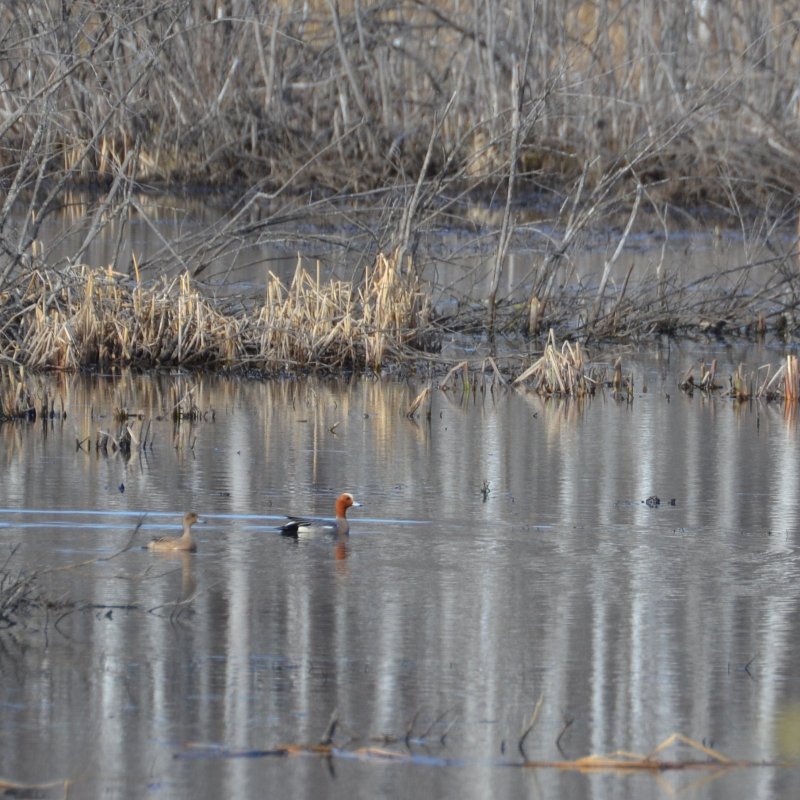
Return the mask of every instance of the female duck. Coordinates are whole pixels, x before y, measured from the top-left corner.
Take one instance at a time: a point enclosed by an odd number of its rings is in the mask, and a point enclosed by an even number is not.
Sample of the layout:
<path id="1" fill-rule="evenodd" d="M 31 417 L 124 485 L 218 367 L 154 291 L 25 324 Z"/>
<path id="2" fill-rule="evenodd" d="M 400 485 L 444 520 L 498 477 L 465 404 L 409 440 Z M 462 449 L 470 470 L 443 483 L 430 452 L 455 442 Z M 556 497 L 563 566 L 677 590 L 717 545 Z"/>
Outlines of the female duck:
<path id="1" fill-rule="evenodd" d="M 352 494 L 346 492 L 340 495 L 335 502 L 335 519 L 331 520 L 292 516 L 288 516 L 289 521 L 280 527 L 281 534 L 294 537 L 327 534 L 345 535 L 349 533 L 349 523 L 346 517 L 347 508 L 359 508 L 362 503 L 356 502 Z"/>
<path id="2" fill-rule="evenodd" d="M 153 539 L 149 544 L 149 549 L 160 551 L 180 551 L 195 552 L 197 548 L 191 533 L 191 529 L 192 525 L 199 521 L 198 515 L 194 512 L 187 512 L 183 518 L 183 534 L 179 537 L 165 537 Z"/>

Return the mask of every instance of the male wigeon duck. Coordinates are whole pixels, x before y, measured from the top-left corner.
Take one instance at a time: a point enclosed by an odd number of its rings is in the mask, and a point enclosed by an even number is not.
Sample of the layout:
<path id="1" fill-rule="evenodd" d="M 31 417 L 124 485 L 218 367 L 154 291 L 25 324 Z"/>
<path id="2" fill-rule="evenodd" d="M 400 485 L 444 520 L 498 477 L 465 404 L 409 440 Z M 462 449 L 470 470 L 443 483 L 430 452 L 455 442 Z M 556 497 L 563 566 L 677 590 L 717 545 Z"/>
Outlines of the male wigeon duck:
<path id="1" fill-rule="evenodd" d="M 280 527 L 281 534 L 294 537 L 327 534 L 345 535 L 349 533 L 349 523 L 346 517 L 346 510 L 352 507 L 356 508 L 362 505 L 354 499 L 352 494 L 346 492 L 341 494 L 335 502 L 335 520 L 310 518 L 306 517 L 288 516 L 289 521 Z"/>
<path id="2" fill-rule="evenodd" d="M 194 512 L 187 512 L 183 518 L 183 534 L 179 537 L 162 537 L 151 540 L 148 547 L 153 550 L 164 551 L 182 551 L 195 552 L 197 548 L 191 533 L 191 528 L 199 519 L 198 515 Z"/>

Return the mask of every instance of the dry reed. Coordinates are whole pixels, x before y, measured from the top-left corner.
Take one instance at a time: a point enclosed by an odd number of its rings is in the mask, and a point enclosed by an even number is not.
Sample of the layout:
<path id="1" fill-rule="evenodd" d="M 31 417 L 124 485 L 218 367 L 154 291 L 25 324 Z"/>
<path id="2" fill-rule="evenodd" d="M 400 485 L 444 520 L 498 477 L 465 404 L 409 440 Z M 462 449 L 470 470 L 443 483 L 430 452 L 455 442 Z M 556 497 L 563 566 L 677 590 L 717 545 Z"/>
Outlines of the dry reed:
<path id="1" fill-rule="evenodd" d="M 75 267 L 62 272 L 35 270 L 21 287 L 2 322 L 5 334 L 6 357 L 11 361 L 35 369 L 77 370 L 88 367 L 106 369 L 117 366 L 206 368 L 227 370 L 254 369 L 266 374 L 303 369 L 363 368 L 380 371 L 386 364 L 401 361 L 430 327 L 430 302 L 409 262 L 404 269 L 397 259 L 380 254 L 358 288 L 347 282 L 313 276 L 299 263 L 290 287 L 272 275 L 262 304 L 228 313 L 197 289 L 187 273 L 146 286 L 114 271 Z M 173 404 L 181 417 L 191 416 L 194 412 Z M 8 398 L 8 408 L 19 408 L 20 398 Z"/>
<path id="2" fill-rule="evenodd" d="M 287 307 L 246 332 L 186 286 L 162 287 L 177 298 L 177 309 L 164 308 L 158 292 L 113 299 L 113 286 L 99 274 L 87 294 L 86 315 L 75 314 L 65 329 L 51 303 L 65 288 L 38 268 L 52 263 L 41 235 L 46 220 L 71 214 L 82 239 L 72 258 L 81 264 L 89 245 L 105 233 L 115 246 L 111 264 L 126 265 L 126 226 L 134 219 L 149 224 L 137 187 L 146 181 L 218 183 L 233 193 L 229 214 L 213 235 L 180 248 L 166 241 L 154 273 L 168 256 L 195 275 L 248 235 L 265 242 L 277 224 L 313 210 L 331 212 L 330 191 L 353 202 L 380 201 L 378 225 L 363 236 L 373 250 L 413 253 L 421 234 L 438 226 L 471 225 L 464 198 L 506 196 L 502 225 L 491 234 L 496 244 L 484 323 L 524 329 L 533 336 L 554 326 L 599 339 L 696 330 L 716 333 L 747 324 L 760 336 L 768 327 L 796 329 L 800 293 L 788 245 L 767 285 L 753 290 L 746 269 L 680 286 L 660 271 L 654 282 L 632 263 L 618 288 L 611 273 L 645 207 L 668 235 L 682 204 L 709 206 L 748 234 L 759 227 L 745 209 L 766 208 L 771 223 L 796 218 L 796 186 L 800 177 L 795 79 L 800 49 L 795 33 L 796 3 L 774 4 L 765 12 L 739 0 L 710 26 L 704 4 L 683 0 L 666 11 L 613 0 L 527 4 L 514 0 L 485 0 L 467 14 L 457 0 L 384 4 L 287 0 L 269 4 L 230 0 L 211 13 L 203 3 L 99 0 L 62 9 L 60 0 L 23 1 L 0 6 L 0 83 L 4 84 L 0 145 L 0 301 L 20 276 L 38 286 L 47 302 L 31 309 L 38 338 L 28 342 L 38 365 L 74 370 L 84 364 L 225 365 L 251 359 L 267 368 L 364 363 L 375 370 L 414 340 L 403 319 L 392 319 L 397 299 L 392 275 L 372 275 L 371 305 L 353 288 L 306 279 L 292 289 L 317 304 L 323 322 L 297 332 L 288 289 L 278 284 L 271 290 Z M 536 193 L 549 217 L 525 302 L 512 312 L 498 295 L 501 268 L 519 230 L 515 210 Z M 596 286 L 586 287 L 576 303 L 561 267 L 592 231 L 628 219 Z M 99 311 L 104 303 L 134 303 L 141 329 L 127 330 Z M 102 187 L 105 193 L 78 213 L 65 196 L 67 188 L 83 182 Z M 391 307 L 379 301 L 383 289 L 394 293 Z M 352 313 L 365 329 L 351 336 Z M 773 227 L 766 226 L 762 236 L 774 246 Z M 425 309 L 403 311 L 423 320 Z"/>
<path id="3" fill-rule="evenodd" d="M 729 384 L 727 390 L 716 380 L 717 372 L 717 363 L 715 358 L 709 366 L 702 362 L 698 365 L 700 380 L 694 378 L 694 367 L 690 367 L 680 378 L 679 387 L 689 395 L 698 390 L 708 393 L 720 392 L 738 401 L 757 399 L 769 402 L 782 401 L 788 405 L 796 405 L 800 396 L 800 374 L 797 357 L 790 353 L 776 370 L 771 364 L 763 365 L 750 373 L 746 372 L 743 365 L 739 364 L 729 377 Z"/>
<path id="4" fill-rule="evenodd" d="M 700 196 L 702 190 L 722 195 L 719 165 L 743 177 L 739 190 L 757 194 L 766 184 L 794 186 L 797 174 L 793 77 L 800 55 L 794 31 L 796 3 L 774 4 L 765 12 L 739 0 L 711 26 L 704 5 L 684 0 L 668 10 L 646 9 L 614 0 L 528 4 L 498 0 L 477 4 L 468 14 L 457 0 L 403 3 L 396 5 L 290 0 L 269 4 L 230 0 L 213 11 L 198 3 L 145 0 L 129 6 L 108 0 L 77 5 L 63 16 L 60 0 L 26 1 L 0 9 L 6 56 L 0 60 L 0 80 L 5 85 L 0 164 L 19 164 L 27 177 L 36 175 L 40 162 L 19 157 L 33 143 L 46 161 L 44 176 L 65 169 L 73 179 L 112 182 L 121 171 L 138 180 L 230 181 L 265 177 L 277 184 L 299 181 L 342 188 L 385 184 L 386 174 L 417 175 L 425 163 L 429 172 L 459 172 L 462 177 L 493 180 L 507 171 L 513 153 L 521 182 L 546 175 L 551 183 L 586 171 L 587 185 L 602 179 L 604 166 L 646 142 L 638 174 L 649 184 L 660 184 L 668 198 Z M 438 131 L 431 150 L 430 131 Z"/>
<path id="5" fill-rule="evenodd" d="M 551 330 L 541 357 L 514 380 L 514 385 L 524 384 L 534 392 L 544 395 L 582 397 L 593 395 L 603 383 L 605 375 L 605 367 L 593 367 L 587 363 L 584 351 L 579 342 L 564 341 L 559 349 L 556 342 L 555 333 Z"/>

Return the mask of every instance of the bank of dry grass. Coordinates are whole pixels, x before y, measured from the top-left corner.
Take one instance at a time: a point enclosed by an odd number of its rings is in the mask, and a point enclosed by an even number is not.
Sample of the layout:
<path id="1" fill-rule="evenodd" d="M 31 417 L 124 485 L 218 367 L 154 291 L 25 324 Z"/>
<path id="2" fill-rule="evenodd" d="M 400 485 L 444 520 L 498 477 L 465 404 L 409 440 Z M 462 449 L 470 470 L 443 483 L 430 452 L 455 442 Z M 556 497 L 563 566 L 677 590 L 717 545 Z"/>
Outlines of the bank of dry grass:
<path id="1" fill-rule="evenodd" d="M 489 364 L 492 379 L 546 396 L 584 398 L 605 387 L 630 400 L 634 392 L 633 376 L 624 372 L 621 358 L 610 368 L 586 355 L 587 327 L 580 337 L 568 314 L 582 315 L 591 305 L 591 296 L 578 304 L 572 295 L 563 297 L 557 312 L 572 331 L 566 339 L 550 327 L 539 356 L 532 360 L 506 347 L 501 368 L 492 356 L 454 362 L 437 354 L 445 337 L 471 330 L 471 310 L 435 317 L 430 293 L 409 261 L 397 255 L 380 255 L 358 283 L 321 277 L 319 269 L 312 274 L 299 262 L 288 285 L 272 273 L 262 296 L 246 303 L 208 296 L 187 274 L 148 283 L 107 269 L 34 270 L 12 291 L 6 291 L 0 313 L 0 358 L 4 363 L 0 377 L 0 420 L 64 417 L 64 409 L 36 377 L 41 370 L 73 371 L 117 368 L 206 370 L 265 376 L 318 372 L 418 370 L 421 365 L 445 375 L 442 386 L 452 383 L 477 391 Z M 748 374 L 742 366 L 724 379 L 717 374 L 716 361 L 691 368 L 678 380 L 683 391 L 723 392 L 738 400 L 760 399 L 796 402 L 800 396 L 800 373 L 795 355 L 776 368 L 768 364 Z M 653 331 L 646 307 L 630 308 L 627 316 L 615 321 L 643 334 Z M 201 413 L 190 396 L 173 398 L 174 419 L 197 418 Z M 501 305 L 502 326 L 517 327 L 516 341 L 523 341 L 518 308 Z M 768 334 L 763 315 L 755 331 L 761 336 Z M 426 398 L 421 394 L 408 413 L 412 415 Z M 709 331 L 695 318 L 692 332 Z M 748 331 L 744 316 L 738 321 L 742 332 Z M 130 413 L 120 410 L 120 422 Z"/>
<path id="2" fill-rule="evenodd" d="M 444 373 L 454 365 L 438 352 L 451 336 L 466 343 L 484 335 L 487 311 L 484 304 L 462 304 L 434 312 L 435 287 L 421 280 L 411 260 L 397 251 L 389 256 L 381 254 L 354 281 L 322 276 L 320 268 L 310 272 L 300 259 L 288 283 L 270 272 L 263 293 L 249 298 L 216 297 L 186 272 L 176 277 L 147 281 L 102 267 L 32 268 L 3 292 L 0 307 L 0 362 L 13 371 L 108 369 L 114 367 L 207 370 L 273 375 L 314 371 L 327 372 L 431 369 Z M 756 292 L 745 282 L 732 289 L 729 282 L 704 281 L 670 291 L 657 283 L 623 284 L 598 301 L 598 290 L 565 285 L 554 293 L 540 320 L 549 326 L 541 335 L 542 355 L 519 374 L 513 364 L 501 376 L 545 394 L 584 396 L 606 383 L 618 392 L 631 389 L 628 380 L 617 368 L 611 376 L 585 358 L 585 345 L 643 340 L 666 336 L 694 335 L 792 339 L 798 329 L 796 272 L 787 268 Z M 0 413 L 5 418 L 52 416 L 61 412 L 49 397 L 23 379 L 3 382 Z M 500 302 L 495 318 L 496 345 L 505 353 L 530 349 L 529 303 Z M 731 393 L 739 397 L 797 394 L 797 367 L 787 363 L 779 374 L 732 376 Z M 717 389 L 715 369 L 701 366 L 699 379 L 688 373 L 682 381 L 687 389 Z M 496 352 L 489 339 L 486 355 Z"/>
<path id="3" fill-rule="evenodd" d="M 387 364 L 402 362 L 423 340 L 430 323 L 430 302 L 409 262 L 380 254 L 360 285 L 310 274 L 300 263 L 289 286 L 272 274 L 263 298 L 232 309 L 201 291 L 187 274 L 146 284 L 109 269 L 94 269 L 82 266 L 60 271 L 34 269 L 6 298 L 0 320 L 3 346 L 0 354 L 10 363 L 32 369 L 78 370 L 83 368 L 136 367 L 257 371 L 267 374 L 312 370 L 368 369 L 379 371 Z M 12 397 L 7 406 L 18 410 L 27 404 L 23 398 Z"/>

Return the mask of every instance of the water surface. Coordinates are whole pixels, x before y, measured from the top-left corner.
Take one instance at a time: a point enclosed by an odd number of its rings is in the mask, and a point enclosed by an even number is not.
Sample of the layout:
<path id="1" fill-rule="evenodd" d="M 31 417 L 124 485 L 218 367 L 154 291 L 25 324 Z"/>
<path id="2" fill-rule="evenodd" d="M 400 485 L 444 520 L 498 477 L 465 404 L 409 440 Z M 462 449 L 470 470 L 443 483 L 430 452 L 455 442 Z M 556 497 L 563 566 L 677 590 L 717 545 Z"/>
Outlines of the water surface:
<path id="1" fill-rule="evenodd" d="M 584 402 L 554 402 L 516 391 L 433 392 L 430 420 L 403 416 L 424 383 L 369 380 L 240 382 L 204 377 L 47 378 L 68 412 L 65 420 L 0 426 L 0 552 L 19 546 L 5 570 L 40 570 L 37 585 L 46 597 L 68 604 L 0 632 L 1 776 L 25 782 L 70 778 L 75 796 L 244 797 L 279 791 L 282 796 L 486 797 L 531 795 L 606 798 L 660 797 L 692 787 L 693 797 L 792 797 L 800 790 L 797 768 L 752 768 L 717 774 L 591 775 L 501 766 L 521 761 L 517 742 L 541 696 L 541 713 L 524 746 L 529 759 L 563 759 L 621 749 L 646 752 L 674 731 L 684 733 L 735 758 L 773 761 L 800 749 L 784 721 L 800 704 L 800 565 L 796 418 L 777 405 L 734 405 L 729 399 L 683 395 L 676 377 L 698 354 L 657 350 L 627 359 L 638 386 L 632 404 L 604 393 Z M 350 539 L 298 542 L 277 536 L 275 527 L 287 513 L 330 514 L 336 493 L 346 488 L 366 505 L 353 512 Z M 414 758 L 409 761 L 265 757 L 223 758 L 221 753 L 320 741 L 333 715 L 339 720 L 334 739 L 346 752 L 371 743 Z M 141 440 L 149 421 L 152 445 L 127 457 L 75 444 L 101 430 L 118 433 L 117 408 L 142 413 L 128 424 Z M 190 508 L 202 513 L 197 555 L 165 557 L 140 548 L 152 535 L 178 534 L 180 515 Z M 169 415 L 175 399 L 190 389 L 204 419 L 175 424 Z M 779 360 L 776 352 L 719 352 L 720 367 Z M 119 554 L 140 522 L 135 547 Z M 672 748 L 674 758 L 694 756 L 687 748 Z"/>

